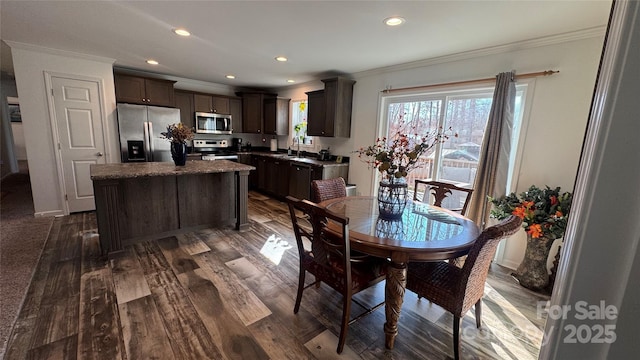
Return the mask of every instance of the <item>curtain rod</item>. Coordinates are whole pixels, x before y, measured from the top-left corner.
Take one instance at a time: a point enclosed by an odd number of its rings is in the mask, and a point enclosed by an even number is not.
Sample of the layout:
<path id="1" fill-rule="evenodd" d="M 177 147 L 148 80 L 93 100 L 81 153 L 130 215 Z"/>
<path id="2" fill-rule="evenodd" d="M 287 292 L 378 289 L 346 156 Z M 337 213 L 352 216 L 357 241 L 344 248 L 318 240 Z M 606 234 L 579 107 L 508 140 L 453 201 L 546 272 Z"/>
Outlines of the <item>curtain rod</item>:
<path id="1" fill-rule="evenodd" d="M 384 93 L 389 93 L 399 91 L 415 90 L 422 89 L 426 89 L 436 87 L 456 85 L 463 85 L 480 83 L 484 83 L 494 81 L 495 83 L 496 77 L 491 77 L 493 78 L 488 78 L 471 80 L 452 82 L 435 84 L 400 88 L 392 89 L 387 89 L 380 91 Z M 515 74 L 515 80 L 520 79 L 536 77 L 541 76 L 547 76 L 552 75 L 560 72 L 555 70 L 547 70 L 543 71 L 521 74 Z"/>

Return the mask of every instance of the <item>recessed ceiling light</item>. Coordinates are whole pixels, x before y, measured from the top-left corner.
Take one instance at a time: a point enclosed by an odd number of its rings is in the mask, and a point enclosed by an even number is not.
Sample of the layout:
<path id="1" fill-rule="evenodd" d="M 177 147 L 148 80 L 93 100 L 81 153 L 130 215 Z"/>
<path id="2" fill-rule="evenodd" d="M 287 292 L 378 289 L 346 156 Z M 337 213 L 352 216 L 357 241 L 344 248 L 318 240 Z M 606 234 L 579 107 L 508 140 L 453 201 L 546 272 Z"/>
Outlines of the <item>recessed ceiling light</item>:
<path id="1" fill-rule="evenodd" d="M 384 19 L 384 23 L 389 26 L 397 26 L 403 24 L 405 21 L 405 19 L 401 17 L 393 16 L 395 17 L 391 17 Z"/>
<path id="2" fill-rule="evenodd" d="M 181 36 L 189 36 L 192 34 L 189 31 L 183 28 L 177 28 L 173 30 L 174 33 Z"/>
<path id="3" fill-rule="evenodd" d="M 153 65 L 157 65 L 159 64 L 158 61 L 151 59 L 147 60 L 146 59 L 146 63 Z"/>
<path id="4" fill-rule="evenodd" d="M 289 79 L 288 78 L 287 83 L 295 83 L 295 80 L 291 79 Z"/>
<path id="5" fill-rule="evenodd" d="M 235 76 L 233 75 L 226 75 L 226 78 L 229 79 L 235 79 Z"/>
<path id="6" fill-rule="evenodd" d="M 285 62 L 289 60 L 284 56 L 277 56 L 275 59 L 275 60 L 281 62 Z"/>

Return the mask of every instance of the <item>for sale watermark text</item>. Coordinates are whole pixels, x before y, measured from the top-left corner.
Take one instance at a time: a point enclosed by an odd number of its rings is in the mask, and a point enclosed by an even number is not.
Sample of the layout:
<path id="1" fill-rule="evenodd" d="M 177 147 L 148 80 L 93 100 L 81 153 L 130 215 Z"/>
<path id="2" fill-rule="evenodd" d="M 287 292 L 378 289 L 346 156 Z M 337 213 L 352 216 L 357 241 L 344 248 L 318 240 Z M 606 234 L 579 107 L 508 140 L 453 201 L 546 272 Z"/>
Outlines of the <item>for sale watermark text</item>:
<path id="1" fill-rule="evenodd" d="M 578 325 L 574 324 L 567 324 L 563 326 L 564 343 L 612 343 L 616 341 L 615 324 L 604 324 L 604 322 L 608 322 L 616 319 L 618 315 L 618 310 L 614 305 L 608 304 L 602 299 L 598 304 L 590 304 L 585 301 L 578 301 L 572 306 L 567 304 L 561 305 L 551 305 L 547 302 L 538 302 L 537 309 L 537 315 L 540 319 L 546 314 L 548 319 L 558 320 L 561 319 L 573 319 L 586 322 Z M 555 330 L 552 325 L 549 334 L 545 334 L 545 338 Z"/>

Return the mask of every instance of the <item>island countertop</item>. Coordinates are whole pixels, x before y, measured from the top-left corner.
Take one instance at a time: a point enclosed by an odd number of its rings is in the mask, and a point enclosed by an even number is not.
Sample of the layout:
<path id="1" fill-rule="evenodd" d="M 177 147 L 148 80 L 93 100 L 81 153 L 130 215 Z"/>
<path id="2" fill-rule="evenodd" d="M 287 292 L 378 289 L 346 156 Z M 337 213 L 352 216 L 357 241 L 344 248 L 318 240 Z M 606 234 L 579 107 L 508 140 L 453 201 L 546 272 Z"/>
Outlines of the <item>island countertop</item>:
<path id="1" fill-rule="evenodd" d="M 217 160 L 213 161 L 188 161 L 185 166 L 176 166 L 171 162 L 153 162 L 131 163 L 93 164 L 90 167 L 90 176 L 92 180 L 125 179 L 130 178 L 185 175 L 205 174 L 255 170 L 255 167 L 248 165 L 225 160 Z"/>

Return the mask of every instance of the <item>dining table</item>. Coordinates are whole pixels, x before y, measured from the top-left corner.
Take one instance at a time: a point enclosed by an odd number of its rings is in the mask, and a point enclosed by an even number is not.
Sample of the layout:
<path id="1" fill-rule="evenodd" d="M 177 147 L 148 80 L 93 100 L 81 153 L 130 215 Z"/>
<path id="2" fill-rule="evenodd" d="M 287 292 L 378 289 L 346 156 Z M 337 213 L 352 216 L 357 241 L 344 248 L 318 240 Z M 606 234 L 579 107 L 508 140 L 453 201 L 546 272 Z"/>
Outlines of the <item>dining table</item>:
<path id="1" fill-rule="evenodd" d="M 423 202 L 408 200 L 401 217 L 394 219 L 379 217 L 377 198 L 368 196 L 348 196 L 323 201 L 319 205 L 334 213 L 349 218 L 349 236 L 351 249 L 370 255 L 388 259 L 385 288 L 385 312 L 386 320 L 384 327 L 386 348 L 393 349 L 398 332 L 398 324 L 406 286 L 407 264 L 412 261 L 438 261 L 452 259 L 466 255 L 480 232 L 478 226 L 471 220 L 455 212 Z M 330 222 L 326 225 L 331 231 L 335 225 Z"/>

